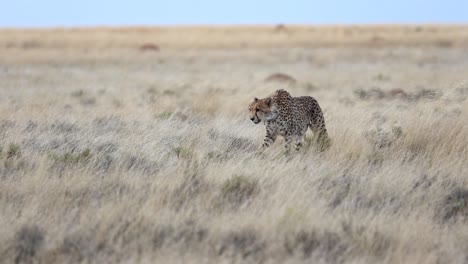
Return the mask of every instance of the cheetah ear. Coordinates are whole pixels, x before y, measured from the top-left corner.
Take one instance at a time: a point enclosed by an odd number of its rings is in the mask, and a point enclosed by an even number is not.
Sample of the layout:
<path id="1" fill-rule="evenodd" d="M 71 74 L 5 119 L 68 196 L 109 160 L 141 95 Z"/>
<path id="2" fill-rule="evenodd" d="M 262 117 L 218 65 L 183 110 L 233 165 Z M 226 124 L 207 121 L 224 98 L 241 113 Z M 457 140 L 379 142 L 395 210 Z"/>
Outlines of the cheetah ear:
<path id="1" fill-rule="evenodd" d="M 265 102 L 267 106 L 271 106 L 271 98 L 267 98 L 266 100 L 265 98 Z"/>
<path id="2" fill-rule="evenodd" d="M 259 100 L 257 97 L 254 97 L 254 100 L 255 102 Z"/>

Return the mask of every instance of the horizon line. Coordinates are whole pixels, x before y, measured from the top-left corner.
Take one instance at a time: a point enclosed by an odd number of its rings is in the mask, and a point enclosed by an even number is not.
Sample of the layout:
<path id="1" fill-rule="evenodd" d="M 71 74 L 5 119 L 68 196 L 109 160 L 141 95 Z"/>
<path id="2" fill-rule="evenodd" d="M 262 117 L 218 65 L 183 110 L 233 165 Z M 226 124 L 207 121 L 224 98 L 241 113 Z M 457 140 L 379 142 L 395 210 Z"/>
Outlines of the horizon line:
<path id="1" fill-rule="evenodd" d="M 10 29 L 14 30 L 41 29 L 80 29 L 103 28 L 221 28 L 226 27 L 231 28 L 264 27 L 273 27 L 281 25 L 292 27 L 371 27 L 375 26 L 380 27 L 389 27 L 394 26 L 401 27 L 424 26 L 453 27 L 461 27 L 468 26 L 468 22 L 459 23 L 461 22 L 393 22 L 363 23 L 287 23 L 280 22 L 276 23 L 199 23 L 187 24 L 183 23 L 177 24 L 112 24 L 68 25 L 28 26 L 0 26 L 1 30 Z"/>

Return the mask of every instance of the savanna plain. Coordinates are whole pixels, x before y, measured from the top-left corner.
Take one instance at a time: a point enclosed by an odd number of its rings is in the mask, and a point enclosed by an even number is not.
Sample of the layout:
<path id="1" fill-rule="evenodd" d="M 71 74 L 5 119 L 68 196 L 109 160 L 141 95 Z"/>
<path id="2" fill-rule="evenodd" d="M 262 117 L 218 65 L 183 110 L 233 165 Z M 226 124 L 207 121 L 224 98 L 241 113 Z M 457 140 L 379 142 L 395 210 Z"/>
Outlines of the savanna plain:
<path id="1" fill-rule="evenodd" d="M 0 29 L 0 263 L 468 263 L 468 26 L 299 26 L 277 25 L 248 27 L 156 27 L 49 29 Z M 248 105 L 255 96 L 263 98 L 277 89 L 285 89 L 295 96 L 309 95 L 317 99 L 323 110 L 331 142 L 327 149 L 317 147 L 310 133 L 301 151 L 286 151 L 282 140 L 263 152 L 258 151 L 265 133 L 263 124 L 255 125 L 249 119 Z"/>

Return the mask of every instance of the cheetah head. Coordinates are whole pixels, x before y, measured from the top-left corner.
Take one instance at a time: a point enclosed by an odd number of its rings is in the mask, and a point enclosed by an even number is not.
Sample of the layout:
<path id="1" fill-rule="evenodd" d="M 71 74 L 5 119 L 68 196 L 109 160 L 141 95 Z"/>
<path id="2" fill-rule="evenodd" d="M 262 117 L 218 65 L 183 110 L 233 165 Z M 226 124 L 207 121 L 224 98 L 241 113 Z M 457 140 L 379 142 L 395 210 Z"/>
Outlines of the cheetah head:
<path id="1" fill-rule="evenodd" d="M 249 106 L 250 116 L 250 120 L 256 124 L 260 123 L 262 121 L 272 120 L 276 119 L 277 115 L 275 109 L 277 109 L 273 106 L 272 105 L 272 101 L 270 97 L 262 99 L 254 98 L 254 100 Z"/>

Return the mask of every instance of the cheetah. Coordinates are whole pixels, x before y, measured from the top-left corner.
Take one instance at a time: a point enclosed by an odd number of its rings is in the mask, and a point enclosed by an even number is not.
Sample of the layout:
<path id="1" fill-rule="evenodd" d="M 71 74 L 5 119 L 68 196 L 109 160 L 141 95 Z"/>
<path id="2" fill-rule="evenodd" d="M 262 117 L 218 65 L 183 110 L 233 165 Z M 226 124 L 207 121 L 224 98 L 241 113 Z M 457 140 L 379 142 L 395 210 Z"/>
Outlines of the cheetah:
<path id="1" fill-rule="evenodd" d="M 314 98 L 309 96 L 293 97 L 285 90 L 280 89 L 268 97 L 261 99 L 255 97 L 253 102 L 249 104 L 250 119 L 253 123 L 257 124 L 263 121 L 266 126 L 266 135 L 261 146 L 262 150 L 270 146 L 276 139 L 278 135 L 284 137 L 286 144 L 285 146 L 288 151 L 293 140 L 296 148 L 295 149 L 299 151 L 308 128 L 310 128 L 317 140 L 324 140 L 328 141 L 328 134 L 325 125 L 324 117 L 321 109 L 318 103 Z"/>

